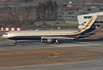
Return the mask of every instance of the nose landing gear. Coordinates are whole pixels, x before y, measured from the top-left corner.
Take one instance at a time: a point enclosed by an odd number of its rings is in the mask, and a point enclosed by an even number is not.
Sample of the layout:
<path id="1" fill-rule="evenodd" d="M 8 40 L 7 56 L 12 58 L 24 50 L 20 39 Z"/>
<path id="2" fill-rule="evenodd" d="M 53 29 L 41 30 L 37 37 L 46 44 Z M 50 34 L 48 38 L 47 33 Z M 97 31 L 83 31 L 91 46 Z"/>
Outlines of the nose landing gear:
<path id="1" fill-rule="evenodd" d="M 14 44 L 17 45 L 18 41 L 16 39 Z"/>

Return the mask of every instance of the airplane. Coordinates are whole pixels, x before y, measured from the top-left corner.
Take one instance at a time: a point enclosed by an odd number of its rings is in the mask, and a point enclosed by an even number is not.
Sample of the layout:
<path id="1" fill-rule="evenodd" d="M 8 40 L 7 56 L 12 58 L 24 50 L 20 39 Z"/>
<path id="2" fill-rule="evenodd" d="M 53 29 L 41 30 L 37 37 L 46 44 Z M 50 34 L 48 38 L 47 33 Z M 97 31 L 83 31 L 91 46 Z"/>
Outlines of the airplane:
<path id="1" fill-rule="evenodd" d="M 17 41 L 18 40 L 39 40 L 43 43 L 49 43 L 60 44 L 60 41 L 63 40 L 73 40 L 86 37 L 90 36 L 95 34 L 94 29 L 95 31 L 98 27 L 99 28 L 100 25 L 95 25 L 95 22 L 98 16 L 99 15 L 92 15 L 92 16 L 83 26 L 82 25 L 80 30 L 78 30 L 74 31 L 76 30 L 39 30 L 25 31 L 27 30 L 21 31 L 13 31 L 7 32 L 1 36 L 4 38 L 9 39 Z"/>

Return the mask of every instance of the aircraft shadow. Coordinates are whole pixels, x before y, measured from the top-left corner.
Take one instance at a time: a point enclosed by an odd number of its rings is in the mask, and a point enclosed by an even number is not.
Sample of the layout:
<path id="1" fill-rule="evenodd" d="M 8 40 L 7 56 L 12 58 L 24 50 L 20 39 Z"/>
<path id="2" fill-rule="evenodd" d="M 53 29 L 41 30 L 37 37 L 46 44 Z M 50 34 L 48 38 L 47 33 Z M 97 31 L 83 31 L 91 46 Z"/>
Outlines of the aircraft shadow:
<path id="1" fill-rule="evenodd" d="M 65 43 L 72 43 L 85 42 L 90 42 L 103 41 L 103 36 L 102 38 L 92 39 L 83 39 L 71 40 L 64 40 L 60 41 L 60 44 Z M 26 40 L 22 41 L 18 41 L 18 44 L 21 44 L 19 43 L 24 44 L 35 44 L 42 43 L 40 41 L 36 40 Z M 52 44 L 51 42 L 50 44 Z"/>
<path id="2" fill-rule="evenodd" d="M 62 43 L 71 43 L 84 42 L 94 42 L 99 41 L 103 41 L 103 38 L 99 38 L 95 39 L 83 39 L 71 40 L 64 40 L 60 42 Z"/>
<path id="3" fill-rule="evenodd" d="M 23 41 L 18 41 L 17 44 L 12 43 L 10 44 L 1 44 L 0 47 L 5 47 L 18 46 L 18 47 L 21 46 L 30 45 L 37 44 L 35 45 L 39 44 L 37 45 L 41 44 L 41 42 L 36 40 L 25 40 Z M 83 39 L 71 40 L 63 40 L 59 43 L 61 44 L 64 43 L 64 44 L 68 43 L 66 44 L 72 43 L 73 44 L 83 42 L 90 42 L 103 41 L 103 36 L 102 38 L 92 39 Z M 54 43 L 49 43 L 52 44 Z"/>
<path id="4" fill-rule="evenodd" d="M 87 42 L 96 41 L 103 41 L 103 38 L 98 38 L 96 39 L 78 39 L 77 41 Z"/>

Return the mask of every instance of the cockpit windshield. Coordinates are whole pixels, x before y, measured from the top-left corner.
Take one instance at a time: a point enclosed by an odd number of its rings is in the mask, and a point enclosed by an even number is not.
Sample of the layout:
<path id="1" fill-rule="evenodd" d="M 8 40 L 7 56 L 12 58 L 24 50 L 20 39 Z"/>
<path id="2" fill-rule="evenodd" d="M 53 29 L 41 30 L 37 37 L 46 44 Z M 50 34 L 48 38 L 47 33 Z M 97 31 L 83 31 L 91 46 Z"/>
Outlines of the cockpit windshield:
<path id="1" fill-rule="evenodd" d="M 4 35 L 9 35 L 6 33 L 4 33 Z"/>

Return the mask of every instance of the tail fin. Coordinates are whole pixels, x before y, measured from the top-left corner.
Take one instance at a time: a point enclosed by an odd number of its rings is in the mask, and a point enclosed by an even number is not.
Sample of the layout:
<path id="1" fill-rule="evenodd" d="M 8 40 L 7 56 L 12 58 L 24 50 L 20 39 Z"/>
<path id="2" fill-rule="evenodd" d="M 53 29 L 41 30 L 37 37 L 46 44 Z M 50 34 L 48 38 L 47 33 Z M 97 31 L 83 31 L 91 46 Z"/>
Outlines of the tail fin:
<path id="1" fill-rule="evenodd" d="M 96 20 L 98 16 L 99 15 L 93 15 L 87 22 L 81 25 L 79 25 L 79 29 L 82 30 L 89 29 L 91 27 L 93 27 L 91 26 L 95 24 L 94 23 Z"/>
<path id="2" fill-rule="evenodd" d="M 87 22 L 87 23 L 82 26 L 81 27 L 80 32 L 81 30 L 81 35 L 85 35 L 87 33 L 94 31 L 96 29 L 98 29 L 96 28 L 100 26 L 101 25 L 96 25 L 94 24 L 98 16 L 99 15 L 93 15 Z"/>
<path id="3" fill-rule="evenodd" d="M 99 15 L 94 15 L 86 22 L 87 23 L 83 25 L 83 28 L 81 25 L 81 28 L 77 35 L 76 39 L 86 37 L 93 35 L 94 35 L 93 31 L 99 27 L 101 25 L 95 25 L 95 22 L 98 16 Z"/>

